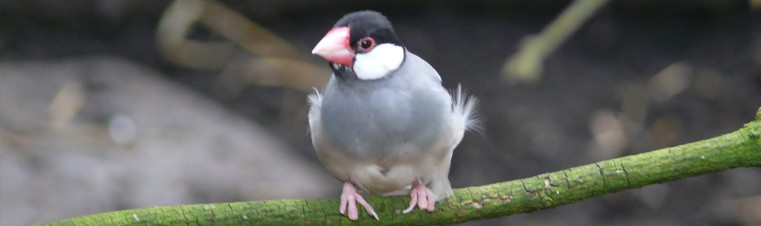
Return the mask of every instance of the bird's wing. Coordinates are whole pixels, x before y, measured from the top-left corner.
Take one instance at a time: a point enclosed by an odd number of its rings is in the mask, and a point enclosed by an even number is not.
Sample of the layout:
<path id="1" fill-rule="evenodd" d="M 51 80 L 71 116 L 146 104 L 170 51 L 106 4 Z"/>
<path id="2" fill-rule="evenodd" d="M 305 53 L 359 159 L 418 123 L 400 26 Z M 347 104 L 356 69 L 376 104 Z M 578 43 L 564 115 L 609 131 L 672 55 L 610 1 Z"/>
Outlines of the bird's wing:
<path id="1" fill-rule="evenodd" d="M 426 61 L 421 58 L 415 54 L 409 51 L 406 52 L 407 56 L 406 55 L 407 59 L 406 58 L 407 63 L 413 64 L 415 68 L 416 67 L 421 67 L 414 71 L 419 71 L 426 72 L 423 74 L 426 74 L 429 78 L 434 80 L 441 84 L 442 80 L 440 76 L 436 70 Z"/>
<path id="2" fill-rule="evenodd" d="M 310 131 L 313 135 L 314 137 L 314 134 L 317 130 L 316 126 L 318 126 L 318 121 L 320 118 L 320 110 L 322 101 L 322 97 L 319 91 L 315 88 L 314 93 L 308 95 L 307 99 L 310 106 L 310 109 L 308 113 L 308 120 L 310 127 Z"/>

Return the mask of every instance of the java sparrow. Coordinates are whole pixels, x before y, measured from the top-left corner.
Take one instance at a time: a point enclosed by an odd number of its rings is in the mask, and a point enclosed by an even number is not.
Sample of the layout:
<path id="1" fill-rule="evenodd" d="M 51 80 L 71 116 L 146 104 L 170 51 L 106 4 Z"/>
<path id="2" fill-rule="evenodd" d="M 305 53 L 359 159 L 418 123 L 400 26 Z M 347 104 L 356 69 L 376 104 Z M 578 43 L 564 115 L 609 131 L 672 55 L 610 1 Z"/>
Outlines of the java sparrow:
<path id="1" fill-rule="evenodd" d="M 462 139 L 465 131 L 475 127 L 477 122 L 474 116 L 476 100 L 463 93 L 459 87 L 451 95 L 441 84 L 441 79 L 435 69 L 424 60 L 412 53 L 401 43 L 386 17 L 375 11 L 361 11 L 348 14 L 341 18 L 311 52 L 328 60 L 333 74 L 323 91 L 309 95 L 310 108 L 308 117 L 313 145 L 319 159 L 331 174 L 343 183 L 339 212 L 354 220 L 358 219 L 357 201 L 371 216 L 380 219 L 373 209 L 358 192 L 357 188 L 375 194 L 402 194 L 409 191 L 411 201 L 404 213 L 408 213 L 416 207 L 430 211 L 434 210 L 435 202 L 451 194 L 451 187 L 448 176 L 453 151 Z"/>

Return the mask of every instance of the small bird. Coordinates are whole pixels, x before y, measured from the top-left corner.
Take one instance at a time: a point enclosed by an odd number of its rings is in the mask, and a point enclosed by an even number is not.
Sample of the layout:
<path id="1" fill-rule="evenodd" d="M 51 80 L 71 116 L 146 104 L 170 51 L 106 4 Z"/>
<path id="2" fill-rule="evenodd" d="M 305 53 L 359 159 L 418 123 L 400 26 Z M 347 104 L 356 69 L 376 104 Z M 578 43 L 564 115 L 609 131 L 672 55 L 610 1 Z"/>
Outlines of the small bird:
<path id="1" fill-rule="evenodd" d="M 331 174 L 343 183 L 339 212 L 347 215 L 352 220 L 358 219 L 357 201 L 375 219 L 380 220 L 372 207 L 358 192 L 358 188 L 369 193 L 388 195 L 410 193 L 410 206 L 402 212 L 409 213 L 417 206 L 422 210 L 434 211 L 436 201 L 451 195 L 452 191 L 448 176 L 453 150 L 461 141 L 466 130 L 476 127 L 477 121 L 474 116 L 477 100 L 463 93 L 460 87 L 451 94 L 442 86 L 440 76 L 432 66 L 418 56 L 410 52 L 400 41 L 387 18 L 376 11 L 359 11 L 344 15 L 311 51 L 329 61 L 333 75 L 322 92 L 317 91 L 309 96 L 310 109 L 308 115 L 312 141 L 319 159 Z"/>

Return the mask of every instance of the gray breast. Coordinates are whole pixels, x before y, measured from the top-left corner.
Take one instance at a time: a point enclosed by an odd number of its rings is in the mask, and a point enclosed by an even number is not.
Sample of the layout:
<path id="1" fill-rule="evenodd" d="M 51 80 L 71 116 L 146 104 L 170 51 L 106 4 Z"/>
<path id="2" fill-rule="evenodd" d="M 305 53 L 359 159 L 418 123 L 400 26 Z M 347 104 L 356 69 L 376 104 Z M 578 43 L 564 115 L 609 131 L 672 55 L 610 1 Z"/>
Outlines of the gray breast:
<path id="1" fill-rule="evenodd" d="M 346 80 L 332 78 L 324 92 L 321 109 L 322 135 L 327 144 L 338 150 L 360 159 L 371 161 L 386 157 L 393 157 L 404 147 L 411 147 L 425 151 L 438 138 L 443 134 L 451 114 L 451 98 L 442 86 L 435 71 L 423 60 L 413 55 L 406 60 L 402 67 L 386 78 L 372 81 Z"/>

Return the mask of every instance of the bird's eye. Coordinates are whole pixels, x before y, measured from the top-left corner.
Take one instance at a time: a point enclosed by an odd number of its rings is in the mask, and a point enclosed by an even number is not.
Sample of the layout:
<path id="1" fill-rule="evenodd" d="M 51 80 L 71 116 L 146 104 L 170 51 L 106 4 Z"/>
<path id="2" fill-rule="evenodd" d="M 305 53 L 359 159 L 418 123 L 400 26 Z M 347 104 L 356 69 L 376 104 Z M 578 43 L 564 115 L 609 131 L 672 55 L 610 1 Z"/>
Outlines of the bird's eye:
<path id="1" fill-rule="evenodd" d="M 371 50 L 375 45 L 375 42 L 373 38 L 369 37 L 361 38 L 358 44 L 358 50 L 362 52 L 367 52 Z"/>

